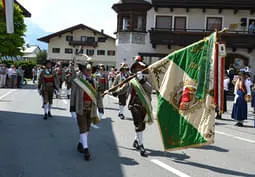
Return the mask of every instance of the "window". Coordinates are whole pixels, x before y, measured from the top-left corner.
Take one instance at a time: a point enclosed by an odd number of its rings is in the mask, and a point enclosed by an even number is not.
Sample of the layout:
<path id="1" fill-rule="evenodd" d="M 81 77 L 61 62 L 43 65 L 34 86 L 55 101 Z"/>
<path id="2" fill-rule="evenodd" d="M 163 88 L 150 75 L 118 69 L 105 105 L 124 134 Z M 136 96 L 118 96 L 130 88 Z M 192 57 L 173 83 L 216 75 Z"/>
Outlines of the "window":
<path id="1" fill-rule="evenodd" d="M 86 41 L 87 37 L 85 36 L 81 36 L 81 41 Z"/>
<path id="2" fill-rule="evenodd" d="M 172 27 L 172 16 L 156 16 L 156 28 L 171 29 Z"/>
<path id="3" fill-rule="evenodd" d="M 83 54 L 83 49 L 76 49 L 76 54 Z"/>
<path id="4" fill-rule="evenodd" d="M 66 41 L 72 41 L 73 40 L 73 36 L 66 36 Z"/>
<path id="5" fill-rule="evenodd" d="M 178 31 L 185 31 L 186 27 L 186 17 L 175 17 L 174 20 L 174 29 Z"/>
<path id="6" fill-rule="evenodd" d="M 105 50 L 97 50 L 97 55 L 105 55 Z"/>
<path id="7" fill-rule="evenodd" d="M 88 56 L 93 56 L 94 54 L 94 50 L 92 49 L 88 49 L 87 48 L 86 53 Z"/>
<path id="8" fill-rule="evenodd" d="M 129 16 L 124 16 L 122 19 L 122 30 L 124 30 L 124 31 L 129 29 L 130 25 L 129 22 Z"/>
<path id="9" fill-rule="evenodd" d="M 87 37 L 87 41 L 90 42 L 95 42 L 95 37 Z"/>
<path id="10" fill-rule="evenodd" d="M 104 37 L 98 37 L 98 42 L 105 42 L 106 40 L 106 38 Z"/>
<path id="11" fill-rule="evenodd" d="M 214 31 L 215 29 L 220 30 L 222 29 L 222 18 L 220 17 L 207 17 L 206 30 L 210 31 Z"/>
<path id="12" fill-rule="evenodd" d="M 60 48 L 52 48 L 52 53 L 60 53 Z"/>
<path id="13" fill-rule="evenodd" d="M 65 53 L 72 54 L 73 52 L 74 51 L 70 48 L 65 48 Z"/>
<path id="14" fill-rule="evenodd" d="M 108 50 L 107 53 L 108 56 L 115 56 L 115 50 Z"/>

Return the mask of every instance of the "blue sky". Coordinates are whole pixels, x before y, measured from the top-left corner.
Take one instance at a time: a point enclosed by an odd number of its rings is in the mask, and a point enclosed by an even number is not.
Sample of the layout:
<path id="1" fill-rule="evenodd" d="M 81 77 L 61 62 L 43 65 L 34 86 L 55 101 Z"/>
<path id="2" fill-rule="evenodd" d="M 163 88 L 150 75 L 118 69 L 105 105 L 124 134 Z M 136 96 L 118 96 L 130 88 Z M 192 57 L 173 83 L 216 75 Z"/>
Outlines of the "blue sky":
<path id="1" fill-rule="evenodd" d="M 16 0 L 19 2 L 30 12 L 31 12 L 32 16 L 29 20 L 33 23 L 37 25 L 45 31 L 48 32 L 55 32 L 81 23 L 96 29 L 99 30 L 104 29 L 105 33 L 114 37 L 114 33 L 117 27 L 117 15 L 115 11 L 111 8 L 114 3 L 118 2 L 118 0 Z"/>

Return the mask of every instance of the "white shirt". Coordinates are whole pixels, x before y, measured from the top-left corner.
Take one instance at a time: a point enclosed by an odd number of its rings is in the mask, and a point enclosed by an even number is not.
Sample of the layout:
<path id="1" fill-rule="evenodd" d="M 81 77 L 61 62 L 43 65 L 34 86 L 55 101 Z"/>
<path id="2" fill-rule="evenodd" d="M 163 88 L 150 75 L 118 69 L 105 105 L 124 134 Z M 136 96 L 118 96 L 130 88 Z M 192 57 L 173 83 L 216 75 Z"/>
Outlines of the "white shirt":
<path id="1" fill-rule="evenodd" d="M 228 85 L 229 87 L 230 79 L 228 77 L 224 79 L 224 90 L 227 91 L 229 90 Z"/>
<path id="2" fill-rule="evenodd" d="M 247 92 L 247 95 L 251 95 L 251 88 L 250 90 L 252 83 L 250 79 L 251 78 L 246 78 L 248 79 L 245 79 L 245 84 Z"/>

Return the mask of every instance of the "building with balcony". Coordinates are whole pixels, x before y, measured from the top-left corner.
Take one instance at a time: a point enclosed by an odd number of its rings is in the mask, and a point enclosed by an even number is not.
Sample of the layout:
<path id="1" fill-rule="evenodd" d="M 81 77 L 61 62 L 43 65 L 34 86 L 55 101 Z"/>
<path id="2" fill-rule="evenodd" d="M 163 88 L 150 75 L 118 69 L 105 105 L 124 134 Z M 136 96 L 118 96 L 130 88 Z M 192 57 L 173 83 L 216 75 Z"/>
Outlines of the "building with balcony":
<path id="1" fill-rule="evenodd" d="M 116 52 L 115 42 L 115 38 L 105 34 L 103 30 L 99 31 L 87 26 L 82 24 L 78 24 L 78 25 L 68 28 L 46 36 L 39 38 L 38 40 L 48 43 L 48 59 L 56 62 L 57 61 L 68 63 L 68 62 L 73 60 L 74 57 L 80 57 L 81 54 L 86 54 L 91 57 L 95 60 L 95 64 L 103 64 L 107 67 L 115 66 L 116 61 L 115 50 Z"/>
<path id="2" fill-rule="evenodd" d="M 121 0 L 111 6 L 117 14 L 116 49 L 116 53 L 117 63 L 125 62 L 129 64 L 132 62 L 132 57 L 136 55 L 141 55 L 146 63 L 150 64 L 156 61 L 174 51 L 202 39 L 216 29 L 221 30 L 226 27 L 229 30 L 221 35 L 221 40 L 226 43 L 227 53 L 225 67 L 228 68 L 230 64 L 234 64 L 239 68 L 245 65 L 251 66 L 253 73 L 255 70 L 255 32 L 249 31 L 249 27 L 253 21 L 255 22 L 255 0 L 216 0 L 212 1 L 202 0 Z"/>

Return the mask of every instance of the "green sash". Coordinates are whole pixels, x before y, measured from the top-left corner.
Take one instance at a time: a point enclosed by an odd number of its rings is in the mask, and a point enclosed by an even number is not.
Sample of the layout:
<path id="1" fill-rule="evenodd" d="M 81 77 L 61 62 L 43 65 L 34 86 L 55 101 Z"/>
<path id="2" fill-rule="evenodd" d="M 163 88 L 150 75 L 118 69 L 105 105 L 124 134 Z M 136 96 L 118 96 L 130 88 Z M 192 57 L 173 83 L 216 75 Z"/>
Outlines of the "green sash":
<path id="1" fill-rule="evenodd" d="M 153 116 L 151 102 L 142 86 L 136 78 L 134 78 L 130 81 L 137 94 L 139 98 L 142 103 L 143 107 L 145 107 L 146 111 L 148 116 L 146 117 L 149 117 L 144 120 L 149 123 L 153 123 Z"/>
<path id="2" fill-rule="evenodd" d="M 95 88 L 87 81 L 82 78 L 75 78 L 73 81 L 81 88 L 85 91 L 95 104 L 97 103 L 97 98 L 96 100 L 97 94 L 97 92 Z"/>

